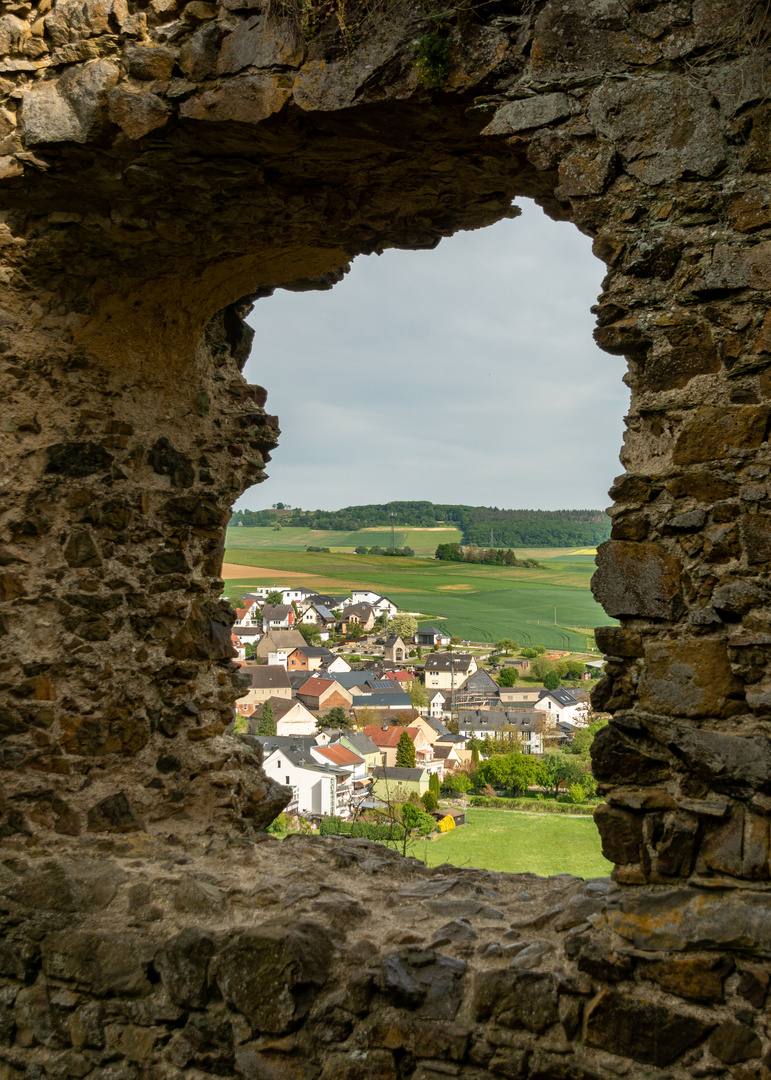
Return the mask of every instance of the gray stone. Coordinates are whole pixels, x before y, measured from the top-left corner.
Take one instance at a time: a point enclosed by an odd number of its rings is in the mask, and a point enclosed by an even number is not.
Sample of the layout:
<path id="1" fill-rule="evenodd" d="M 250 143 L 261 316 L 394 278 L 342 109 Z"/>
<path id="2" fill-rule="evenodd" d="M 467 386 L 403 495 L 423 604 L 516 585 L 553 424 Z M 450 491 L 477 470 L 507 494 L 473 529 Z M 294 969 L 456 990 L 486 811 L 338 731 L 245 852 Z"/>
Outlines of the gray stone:
<path id="1" fill-rule="evenodd" d="M 132 996 L 147 994 L 152 987 L 147 977 L 147 967 L 154 950 L 151 942 L 146 938 L 125 933 L 71 929 L 49 933 L 41 943 L 43 972 L 51 978 L 74 982 L 85 987 L 100 996 L 111 993 Z"/>
<path id="2" fill-rule="evenodd" d="M 437 930 L 432 941 L 432 946 L 437 946 L 448 943 L 455 942 L 464 942 L 473 940 L 477 938 L 477 934 L 469 922 L 462 918 L 458 918 Z"/>
<path id="3" fill-rule="evenodd" d="M 599 133 L 615 141 L 629 173 L 646 184 L 655 186 L 688 175 L 711 177 L 725 162 L 725 147 L 717 111 L 710 107 L 710 94 L 675 75 L 646 83 L 638 80 L 604 84 L 593 92 L 587 112 L 590 121 Z"/>
<path id="4" fill-rule="evenodd" d="M 654 618 L 669 619 L 674 616 L 678 606 L 681 568 L 679 562 L 656 545 L 624 541 L 611 540 L 600 545 L 597 555 L 597 570 L 592 579 L 591 586 L 595 598 L 610 616 L 640 616 Z"/>
<path id="5" fill-rule="evenodd" d="M 586 1014 L 584 1040 L 588 1045 L 624 1057 L 630 1057 L 635 1061 L 660 1067 L 671 1064 L 686 1050 L 704 1038 L 715 1024 L 702 1020 L 700 1016 L 675 1010 L 646 999 L 605 989 L 589 1006 Z"/>
<path id="6" fill-rule="evenodd" d="M 567 94 L 555 93 L 535 96 L 512 102 L 502 106 L 482 133 L 484 135 L 510 135 L 523 130 L 539 127 L 570 116 L 573 108 Z"/>
<path id="7" fill-rule="evenodd" d="M 20 124 L 22 136 L 29 146 L 66 142 L 86 142 L 86 135 L 79 119 L 67 100 L 53 83 L 44 83 L 36 90 L 23 92 L 20 113 Z"/>
<path id="8" fill-rule="evenodd" d="M 514 1029 L 522 1028 L 539 1034 L 558 1021 L 558 998 L 554 976 L 550 973 L 525 970 L 514 970 L 510 969 L 478 972 L 474 987 L 472 1005 L 474 1018 L 478 1021 L 494 1021 L 501 1026 Z"/>
<path id="9" fill-rule="evenodd" d="M 712 1034 L 709 1041 L 709 1048 L 712 1054 L 721 1061 L 730 1064 L 742 1062 L 761 1057 L 762 1045 L 759 1037 L 752 1029 L 744 1025 L 729 1020 L 719 1025 Z"/>
<path id="10" fill-rule="evenodd" d="M 326 930 L 320 925 L 308 919 L 299 919 L 290 923 L 283 920 L 273 920 L 239 934 L 225 949 L 216 964 L 215 977 L 225 1001 L 249 1019 L 255 1031 L 279 1034 L 296 1028 L 307 1014 L 318 991 L 328 979 L 333 948 Z"/>
<path id="11" fill-rule="evenodd" d="M 208 1000 L 208 966 L 215 949 L 214 939 L 199 927 L 189 927 L 172 938 L 156 954 L 154 962 L 170 1001 L 183 1008 L 204 1008 Z"/>

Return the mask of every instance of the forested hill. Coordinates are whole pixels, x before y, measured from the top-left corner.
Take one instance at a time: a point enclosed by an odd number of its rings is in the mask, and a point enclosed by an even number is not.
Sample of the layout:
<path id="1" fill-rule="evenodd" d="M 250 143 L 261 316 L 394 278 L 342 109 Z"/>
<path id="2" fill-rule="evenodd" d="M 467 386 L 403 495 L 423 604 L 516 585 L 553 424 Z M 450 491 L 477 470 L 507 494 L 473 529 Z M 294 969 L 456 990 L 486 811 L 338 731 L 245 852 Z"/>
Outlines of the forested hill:
<path id="1" fill-rule="evenodd" d="M 230 525 L 269 526 L 276 524 L 324 530 L 355 531 L 362 528 L 391 525 L 392 519 L 397 528 L 450 526 L 462 529 L 464 543 L 502 548 L 517 547 L 569 547 L 594 546 L 610 536 L 610 521 L 602 510 L 512 510 L 414 501 L 352 506 L 335 511 L 291 509 L 280 504 L 268 510 L 234 512 Z"/>

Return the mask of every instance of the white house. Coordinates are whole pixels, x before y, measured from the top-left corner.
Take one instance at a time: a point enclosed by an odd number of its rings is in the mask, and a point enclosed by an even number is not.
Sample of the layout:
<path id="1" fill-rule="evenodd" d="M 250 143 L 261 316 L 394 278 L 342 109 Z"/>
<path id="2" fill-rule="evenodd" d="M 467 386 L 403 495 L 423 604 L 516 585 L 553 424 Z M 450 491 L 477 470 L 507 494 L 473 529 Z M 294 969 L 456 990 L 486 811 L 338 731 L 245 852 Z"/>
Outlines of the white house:
<path id="1" fill-rule="evenodd" d="M 271 696 L 268 700 L 271 705 L 276 723 L 276 730 L 277 736 L 313 736 L 316 730 L 317 722 L 316 717 L 298 700 Z M 252 715 L 252 721 L 251 728 L 256 732 L 262 711 L 262 706 L 256 706 Z"/>
<path id="2" fill-rule="evenodd" d="M 476 672 L 477 666 L 475 658 L 471 654 L 447 652 L 430 654 L 425 662 L 425 688 L 430 691 L 434 689 L 450 690 L 454 687 L 457 691 L 468 677 Z"/>
<path id="3" fill-rule="evenodd" d="M 575 727 L 587 726 L 590 707 L 588 693 L 584 690 L 561 687 L 553 691 L 544 690 L 532 707 L 537 710 L 549 713 L 553 722 L 567 723 Z"/>
<path id="4" fill-rule="evenodd" d="M 504 737 L 508 734 L 516 734 L 519 741 L 521 752 L 527 754 L 542 754 L 544 750 L 543 728 L 548 725 L 548 718 L 541 718 L 540 714 L 533 710 L 471 710 L 459 710 L 458 731 L 459 735 L 480 739 Z"/>
<path id="5" fill-rule="evenodd" d="M 390 618 L 397 614 L 399 608 L 390 599 L 370 589 L 352 590 L 351 597 L 344 600 L 342 604 L 343 608 L 354 606 L 358 604 L 368 604 L 373 610 L 376 617 L 385 614 Z"/>
<path id="6" fill-rule="evenodd" d="M 284 739 L 279 742 L 275 737 L 260 737 L 266 755 L 262 768 L 270 778 L 292 789 L 292 798 L 285 812 L 316 817 L 334 815 L 349 817 L 353 783 L 349 773 L 328 763 L 322 765 L 313 755 L 305 740 Z"/>
<path id="7" fill-rule="evenodd" d="M 270 605 L 266 604 L 262 610 L 262 626 L 265 634 L 273 630 L 285 630 L 293 627 L 296 620 L 296 614 L 291 604 Z"/>
<path id="8" fill-rule="evenodd" d="M 287 587 L 282 587 L 277 590 L 281 592 L 283 604 L 287 604 L 291 605 L 292 603 L 301 604 L 308 598 L 314 595 L 314 590 L 301 587 L 297 588 Z"/>
<path id="9" fill-rule="evenodd" d="M 236 618 L 234 622 L 234 626 L 259 626 L 262 622 L 262 618 L 260 614 L 260 604 L 255 600 L 245 602 L 244 607 L 236 607 Z"/>

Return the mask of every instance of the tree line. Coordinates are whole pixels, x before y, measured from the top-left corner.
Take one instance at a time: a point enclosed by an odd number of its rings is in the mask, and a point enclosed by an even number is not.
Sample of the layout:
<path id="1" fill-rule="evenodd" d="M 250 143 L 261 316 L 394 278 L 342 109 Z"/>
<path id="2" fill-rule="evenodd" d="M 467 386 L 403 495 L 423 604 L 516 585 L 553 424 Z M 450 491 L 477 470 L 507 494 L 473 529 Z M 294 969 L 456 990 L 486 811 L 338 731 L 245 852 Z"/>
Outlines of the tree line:
<path id="1" fill-rule="evenodd" d="M 235 512 L 231 520 L 232 525 L 269 527 L 279 525 L 321 530 L 356 531 L 363 528 L 390 527 L 393 519 L 398 527 L 434 527 L 443 524 L 462 530 L 464 544 L 487 545 L 491 547 L 553 546 L 558 547 L 594 546 L 610 536 L 610 522 L 602 510 L 517 510 L 468 506 L 460 504 L 435 504 L 425 501 L 393 501 L 388 503 L 351 506 L 335 511 L 290 509 L 240 510 Z"/>

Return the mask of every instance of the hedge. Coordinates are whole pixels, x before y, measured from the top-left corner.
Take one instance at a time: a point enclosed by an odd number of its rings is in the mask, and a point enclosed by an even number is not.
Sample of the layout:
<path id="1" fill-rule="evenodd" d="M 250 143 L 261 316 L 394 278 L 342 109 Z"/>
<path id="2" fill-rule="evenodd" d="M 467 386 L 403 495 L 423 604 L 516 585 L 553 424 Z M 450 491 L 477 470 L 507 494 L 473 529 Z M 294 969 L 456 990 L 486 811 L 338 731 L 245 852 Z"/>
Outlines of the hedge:
<path id="1" fill-rule="evenodd" d="M 376 823 L 361 821 L 343 821 L 340 817 L 330 816 L 321 819 L 319 827 L 319 835 L 338 835 L 364 838 L 374 841 L 382 842 L 402 840 L 405 834 L 404 827 L 398 823 Z"/>
<path id="2" fill-rule="evenodd" d="M 502 797 L 478 796 L 470 796 L 470 805 L 478 807 L 517 810 L 525 810 L 536 813 L 550 813 L 592 816 L 593 809 L 569 803 L 558 803 L 552 800 L 514 799 Z"/>

